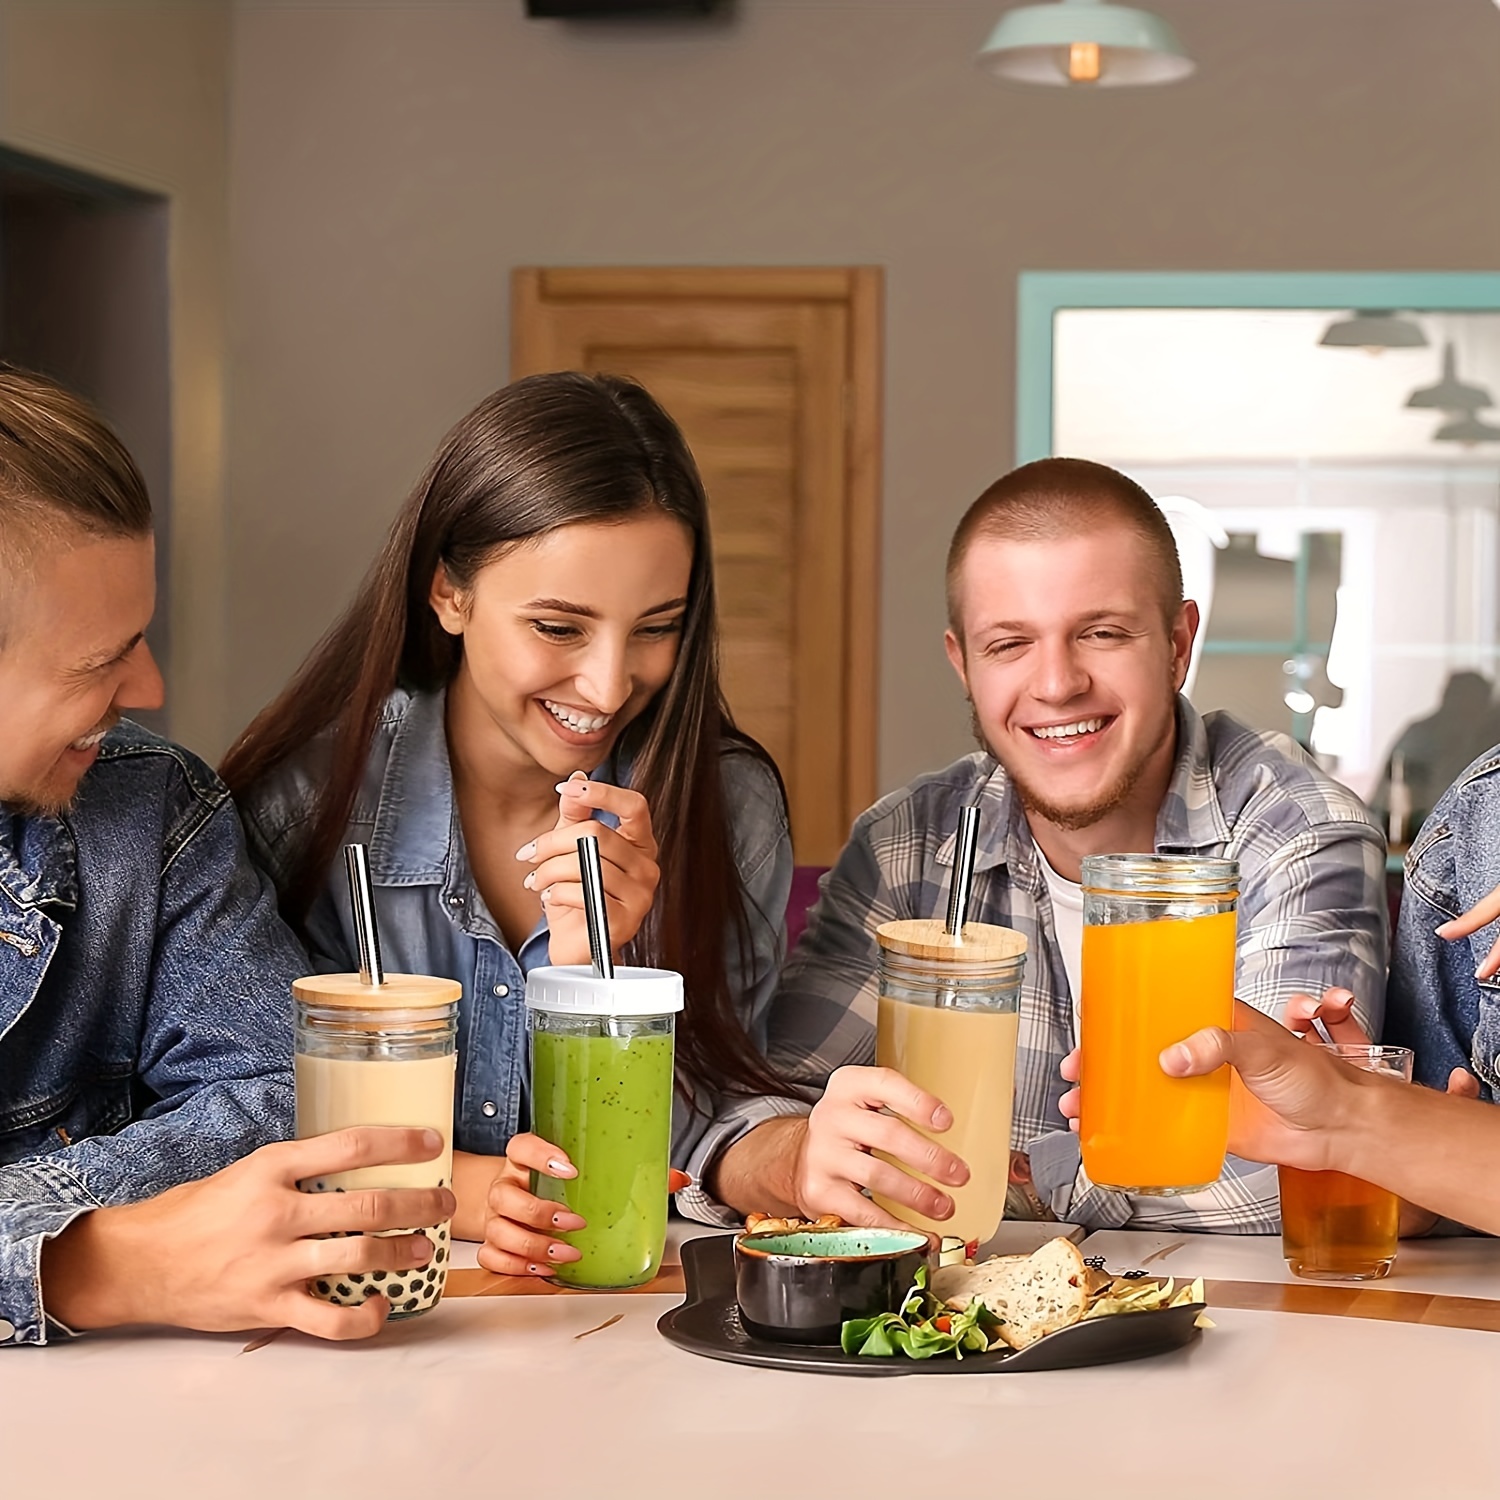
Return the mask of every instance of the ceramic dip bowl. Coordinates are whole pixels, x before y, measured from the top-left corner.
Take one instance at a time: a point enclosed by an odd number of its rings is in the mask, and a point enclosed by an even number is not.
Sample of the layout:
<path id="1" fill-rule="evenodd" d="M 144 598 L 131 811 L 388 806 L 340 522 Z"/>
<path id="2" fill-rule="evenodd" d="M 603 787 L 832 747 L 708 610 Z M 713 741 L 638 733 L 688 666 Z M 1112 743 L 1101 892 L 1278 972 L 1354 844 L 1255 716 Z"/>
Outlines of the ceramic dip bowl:
<path id="1" fill-rule="evenodd" d="M 912 1284 L 917 1269 L 929 1263 L 929 1236 L 916 1230 L 836 1228 L 742 1235 L 734 1241 L 737 1302 L 745 1330 L 759 1338 L 798 1344 L 838 1344 L 843 1321 L 895 1310 Z"/>

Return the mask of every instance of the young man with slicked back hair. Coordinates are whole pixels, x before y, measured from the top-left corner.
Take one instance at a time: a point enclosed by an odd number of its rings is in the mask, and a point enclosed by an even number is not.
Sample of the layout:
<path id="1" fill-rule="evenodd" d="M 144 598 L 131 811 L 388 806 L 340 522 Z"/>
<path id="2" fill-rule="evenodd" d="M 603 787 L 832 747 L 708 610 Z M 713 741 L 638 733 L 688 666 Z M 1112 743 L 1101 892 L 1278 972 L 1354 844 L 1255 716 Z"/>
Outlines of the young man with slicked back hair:
<path id="1" fill-rule="evenodd" d="M 939 1184 L 962 1185 L 969 1167 L 904 1122 L 944 1129 L 947 1106 L 891 1071 L 873 1068 L 877 925 L 890 920 L 940 916 L 945 908 L 960 808 L 977 801 L 982 810 L 971 919 L 1011 927 L 1028 937 L 1012 1136 L 1014 1207 L 1087 1225 L 1268 1232 L 1280 1226 L 1275 1171 L 1230 1159 L 1219 1182 L 1185 1198 L 1131 1197 L 1090 1183 L 1057 1103 L 1066 1086 L 1057 1068 L 1076 1043 L 1082 936 L 1081 860 L 1089 854 L 1144 851 L 1235 858 L 1241 865 L 1236 995 L 1279 1020 L 1296 993 L 1352 990 L 1363 1025 L 1377 1029 L 1387 954 L 1383 839 L 1360 802 L 1283 735 L 1249 729 L 1221 711 L 1200 715 L 1181 693 L 1200 617 L 1185 598 L 1171 529 L 1150 496 L 1122 473 L 1084 460 L 1048 459 L 1018 469 L 987 489 L 963 517 L 949 550 L 947 653 L 970 702 L 979 751 L 890 795 L 858 819 L 783 976 L 770 1019 L 770 1060 L 784 1074 L 824 1092 L 816 1107 L 765 1098 L 736 1106 L 738 1132 L 709 1180 L 720 1202 L 735 1210 L 839 1214 L 857 1224 L 891 1223 L 860 1191 L 863 1187 L 936 1219 L 952 1210 Z"/>
<path id="2" fill-rule="evenodd" d="M 150 500 L 126 449 L 86 405 L 47 379 L 0 366 L 0 998 L 0 1349 L 88 1330 L 144 1322 L 214 1330 L 285 1325 L 340 1339 L 375 1332 L 387 1312 L 382 1298 L 345 1310 L 310 1297 L 308 1279 L 377 1267 L 410 1270 L 433 1254 L 422 1234 L 375 1239 L 352 1231 L 440 1223 L 452 1214 L 451 1193 L 301 1194 L 298 1180 L 382 1161 L 431 1159 L 442 1145 L 434 1132 L 366 1130 L 278 1145 L 293 1125 L 288 985 L 308 963 L 277 915 L 271 889 L 248 862 L 229 793 L 202 761 L 122 717 L 161 705 L 163 684 L 145 639 L 155 589 Z"/>

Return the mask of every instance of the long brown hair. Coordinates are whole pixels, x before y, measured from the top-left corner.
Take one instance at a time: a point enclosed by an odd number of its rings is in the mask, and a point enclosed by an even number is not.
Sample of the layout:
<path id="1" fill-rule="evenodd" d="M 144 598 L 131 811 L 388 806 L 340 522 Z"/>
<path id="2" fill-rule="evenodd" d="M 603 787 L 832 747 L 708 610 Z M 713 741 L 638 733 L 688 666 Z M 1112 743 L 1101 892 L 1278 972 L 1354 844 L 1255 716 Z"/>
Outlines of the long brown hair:
<path id="1" fill-rule="evenodd" d="M 220 773 L 238 798 L 324 732 L 332 740 L 329 775 L 280 893 L 283 914 L 299 930 L 325 881 L 353 808 L 382 705 L 395 686 L 434 692 L 450 683 L 461 660 L 462 640 L 443 631 L 428 601 L 439 562 L 458 589 L 469 590 L 482 566 L 513 545 L 568 524 L 617 522 L 655 508 L 680 520 L 693 535 L 693 560 L 678 658 L 667 684 L 623 734 L 617 752 L 631 763 L 631 785 L 648 799 L 658 843 L 661 879 L 654 908 L 630 948 L 630 959 L 681 971 L 689 999 L 677 1034 L 679 1077 L 690 1100 L 700 1091 L 786 1093 L 738 1019 L 729 984 L 731 950 L 749 956 L 749 913 L 735 863 L 730 818 L 723 794 L 721 754 L 729 744 L 753 755 L 778 774 L 766 751 L 735 727 L 719 685 L 717 616 L 706 495 L 695 463 L 676 424 L 642 387 L 626 379 L 566 372 L 526 377 L 486 398 L 448 434 L 397 519 L 351 606 L 309 656 L 284 692 L 254 720 L 228 752 Z"/>

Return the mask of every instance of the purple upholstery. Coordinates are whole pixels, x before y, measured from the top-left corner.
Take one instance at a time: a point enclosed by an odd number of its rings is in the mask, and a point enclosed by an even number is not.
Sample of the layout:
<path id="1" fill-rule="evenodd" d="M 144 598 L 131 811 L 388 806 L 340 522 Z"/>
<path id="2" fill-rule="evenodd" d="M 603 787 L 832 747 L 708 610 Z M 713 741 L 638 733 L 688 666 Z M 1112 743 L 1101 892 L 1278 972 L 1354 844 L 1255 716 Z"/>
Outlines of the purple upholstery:
<path id="1" fill-rule="evenodd" d="M 787 950 L 788 954 L 795 948 L 806 926 L 808 913 L 817 900 L 819 879 L 829 867 L 800 865 L 795 867 L 788 902 L 786 917 Z"/>

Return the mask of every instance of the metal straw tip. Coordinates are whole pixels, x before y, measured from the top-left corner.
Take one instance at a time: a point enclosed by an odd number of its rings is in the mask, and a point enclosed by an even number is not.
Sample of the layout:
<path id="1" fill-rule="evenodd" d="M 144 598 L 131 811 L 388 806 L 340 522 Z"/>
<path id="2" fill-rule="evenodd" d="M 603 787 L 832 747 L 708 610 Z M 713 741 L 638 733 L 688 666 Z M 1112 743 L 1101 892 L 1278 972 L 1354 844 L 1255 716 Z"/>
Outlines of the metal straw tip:
<path id="1" fill-rule="evenodd" d="M 586 834 L 576 840 L 583 889 L 584 905 L 593 970 L 597 978 L 614 979 L 614 972 L 601 863 L 597 838 Z"/>
<path id="2" fill-rule="evenodd" d="M 362 983 L 374 986 L 384 985 L 385 980 L 381 958 L 378 929 L 366 846 L 360 843 L 350 843 L 343 846 L 354 922 L 357 957 Z"/>
<path id="3" fill-rule="evenodd" d="M 971 897 L 980 819 L 980 807 L 977 803 L 964 806 L 961 810 L 960 823 L 955 842 L 952 882 L 945 928 L 948 935 L 962 943 Z"/>

